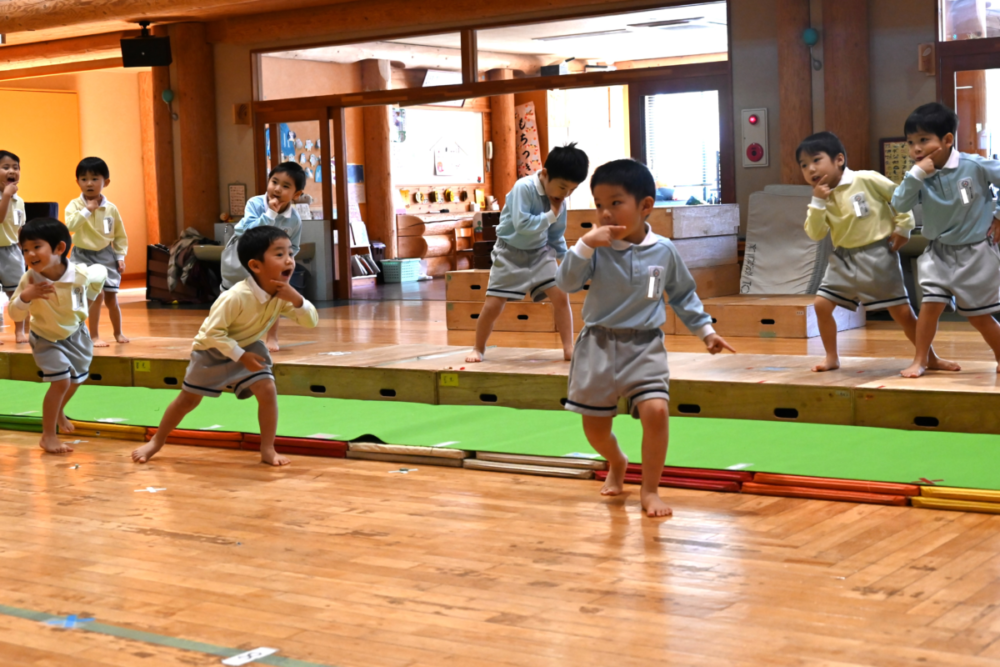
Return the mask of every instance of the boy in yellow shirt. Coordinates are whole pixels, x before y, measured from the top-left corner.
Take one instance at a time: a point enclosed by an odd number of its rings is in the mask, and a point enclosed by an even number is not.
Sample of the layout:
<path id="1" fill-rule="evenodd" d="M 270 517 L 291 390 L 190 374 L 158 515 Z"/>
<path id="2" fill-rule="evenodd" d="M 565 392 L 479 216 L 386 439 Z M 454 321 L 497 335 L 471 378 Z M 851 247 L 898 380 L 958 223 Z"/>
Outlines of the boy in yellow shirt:
<path id="1" fill-rule="evenodd" d="M 311 329 L 318 325 L 318 314 L 314 306 L 300 295 L 289 283 L 295 264 L 290 237 L 284 230 L 273 226 L 260 226 L 247 229 L 236 245 L 240 261 L 250 276 L 223 293 L 215 302 L 194 341 L 190 362 L 186 372 L 181 393 L 166 410 L 155 435 L 149 443 L 133 451 L 132 458 L 136 463 L 145 463 L 163 447 L 168 436 L 184 417 L 199 405 L 203 396 L 217 397 L 230 386 L 239 399 L 257 396 L 262 462 L 276 466 L 287 465 L 291 461 L 276 453 L 274 446 L 278 417 L 277 396 L 269 351 L 261 339 L 281 315 Z"/>
<path id="2" fill-rule="evenodd" d="M 17 194 L 20 180 L 20 158 L 13 153 L 5 150 L 0 150 L 0 286 L 8 297 L 13 293 L 25 271 L 23 255 L 18 240 L 19 231 L 26 221 L 24 202 Z M 28 320 L 15 322 L 15 337 L 17 343 L 28 343 L 27 329 Z"/>
<path id="3" fill-rule="evenodd" d="M 66 225 L 52 218 L 39 218 L 28 223 L 19 230 L 19 240 L 28 269 L 19 282 L 9 309 L 12 319 L 22 322 L 30 313 L 33 321 L 30 342 L 33 356 L 43 381 L 51 383 L 43 401 L 43 434 L 39 445 L 49 453 L 65 453 L 73 451 L 72 447 L 59 441 L 56 430 L 71 434 L 74 428 L 65 415 L 64 409 L 79 385 L 88 379 L 94 347 L 84 323 L 89 313 L 89 305 L 99 294 L 104 284 L 105 272 L 103 267 L 70 263 L 67 259 L 71 245 L 71 238 Z"/>
<path id="4" fill-rule="evenodd" d="M 68 204 L 65 211 L 66 225 L 73 234 L 73 259 L 88 266 L 103 265 L 108 273 L 103 292 L 92 305 L 89 319 L 90 333 L 95 347 L 108 347 L 108 343 L 101 339 L 99 333 L 100 311 L 102 303 L 106 301 L 116 343 L 130 342 L 122 333 L 122 317 L 117 297 L 127 254 L 127 237 L 121 217 L 116 207 L 102 194 L 102 190 L 111 184 L 108 165 L 101 158 L 90 157 L 82 159 L 76 170 L 76 179 L 82 195 Z"/>
<path id="5" fill-rule="evenodd" d="M 837 305 L 855 311 L 860 305 L 869 310 L 887 309 L 911 342 L 915 342 L 917 320 L 910 305 L 902 274 L 898 251 L 907 241 L 915 223 L 912 214 L 896 212 L 890 204 L 896 185 L 883 175 L 873 171 L 853 171 L 846 167 L 846 152 L 840 140 L 831 132 L 821 132 L 808 137 L 797 147 L 796 156 L 804 178 L 813 188 L 813 198 L 808 208 L 804 231 L 815 241 L 822 240 L 829 231 L 835 247 L 815 301 L 815 309 L 826 356 L 825 361 L 811 368 L 815 372 L 830 371 L 840 367 L 837 345 L 837 327 L 833 312 Z M 938 358 L 931 349 L 929 367 L 941 370 L 958 370 L 958 364 Z"/>

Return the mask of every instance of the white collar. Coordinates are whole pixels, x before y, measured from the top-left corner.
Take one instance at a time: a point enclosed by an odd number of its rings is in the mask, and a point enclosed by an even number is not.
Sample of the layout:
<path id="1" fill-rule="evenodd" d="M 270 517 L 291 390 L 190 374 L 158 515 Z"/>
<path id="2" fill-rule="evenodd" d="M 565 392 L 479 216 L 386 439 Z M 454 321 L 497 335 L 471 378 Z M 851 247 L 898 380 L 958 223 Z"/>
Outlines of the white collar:
<path id="1" fill-rule="evenodd" d="M 960 161 L 960 152 L 953 147 L 952 151 L 948 159 L 948 160 L 942 168 L 943 169 L 954 169 L 958 168 Z"/>
<path id="2" fill-rule="evenodd" d="M 855 178 L 855 172 L 849 168 L 845 167 L 840 180 L 838 184 L 834 189 L 838 188 L 842 186 L 848 186 L 852 184 Z"/>
<path id="3" fill-rule="evenodd" d="M 108 199 L 101 193 L 101 200 L 99 204 L 98 208 L 105 207 L 108 203 Z M 86 200 L 82 192 L 79 198 L 82 203 L 86 206 Z"/>
<path id="4" fill-rule="evenodd" d="M 541 196 L 546 196 L 545 188 L 540 177 L 541 170 L 534 174 L 534 182 L 537 192 Z"/>
<path id="5" fill-rule="evenodd" d="M 255 278 L 252 276 L 245 279 L 248 284 L 250 290 L 259 303 L 264 304 L 268 302 L 272 297 L 260 287 Z"/>
<path id="6" fill-rule="evenodd" d="M 30 272 L 35 277 L 36 281 L 41 282 L 70 283 L 75 282 L 76 276 L 76 271 L 74 263 L 68 261 L 63 275 L 57 280 L 53 281 L 46 277 L 42 274 L 31 269 Z"/>
<path id="7" fill-rule="evenodd" d="M 646 234 L 643 240 L 637 244 L 632 243 L 624 240 L 620 240 L 616 239 L 611 241 L 611 247 L 616 250 L 626 250 L 634 245 L 642 247 L 652 245 L 656 240 L 656 235 L 652 232 L 649 224 L 645 223 Z"/>

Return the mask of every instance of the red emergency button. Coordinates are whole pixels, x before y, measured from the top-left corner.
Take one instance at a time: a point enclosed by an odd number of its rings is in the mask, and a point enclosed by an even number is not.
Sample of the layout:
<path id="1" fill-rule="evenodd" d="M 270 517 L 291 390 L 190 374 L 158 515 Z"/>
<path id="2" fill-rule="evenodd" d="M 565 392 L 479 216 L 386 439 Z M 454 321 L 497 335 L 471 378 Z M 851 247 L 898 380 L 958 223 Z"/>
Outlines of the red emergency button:
<path id="1" fill-rule="evenodd" d="M 761 161 L 764 156 L 764 149 L 759 143 L 753 143 L 748 146 L 746 151 L 747 157 L 750 161 L 755 163 Z"/>

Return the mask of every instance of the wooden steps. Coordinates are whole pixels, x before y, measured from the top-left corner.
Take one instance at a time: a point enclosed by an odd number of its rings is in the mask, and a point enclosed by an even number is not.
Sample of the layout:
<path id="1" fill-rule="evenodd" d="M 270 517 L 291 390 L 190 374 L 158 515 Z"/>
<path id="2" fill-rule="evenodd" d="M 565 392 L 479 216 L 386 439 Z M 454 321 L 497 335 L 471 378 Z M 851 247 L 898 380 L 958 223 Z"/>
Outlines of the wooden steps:
<path id="1" fill-rule="evenodd" d="M 734 337 L 794 338 L 810 338 L 820 336 L 814 305 L 815 295 L 736 295 L 703 298 L 706 311 L 713 316 L 713 326 L 720 335 Z M 865 327 L 865 313 L 863 309 L 853 312 L 837 306 L 833 312 L 839 331 Z M 675 333 L 686 333 L 686 329 L 675 322 Z"/>

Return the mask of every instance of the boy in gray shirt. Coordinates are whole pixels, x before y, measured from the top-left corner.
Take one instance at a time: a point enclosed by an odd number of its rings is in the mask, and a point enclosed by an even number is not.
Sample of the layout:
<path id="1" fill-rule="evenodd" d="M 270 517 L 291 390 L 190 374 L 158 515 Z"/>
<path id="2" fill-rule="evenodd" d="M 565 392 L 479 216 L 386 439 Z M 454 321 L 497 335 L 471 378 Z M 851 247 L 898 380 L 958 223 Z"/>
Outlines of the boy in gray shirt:
<path id="1" fill-rule="evenodd" d="M 672 512 L 659 496 L 658 489 L 668 445 L 668 368 L 661 327 L 666 319 L 665 293 L 670 295 L 670 305 L 689 330 L 700 337 L 711 354 L 734 349 L 715 332 L 695 290 L 695 282 L 671 241 L 653 233 L 646 221 L 655 204 L 655 182 L 647 167 L 633 160 L 623 159 L 604 164 L 593 173 L 591 185 L 600 225 L 586 234 L 567 254 L 556 275 L 558 288 L 572 294 L 591 282 L 582 311 L 585 326 L 578 338 L 569 373 L 568 409 L 583 415 L 583 428 L 590 445 L 609 462 L 609 473 L 601 495 L 621 495 L 628 461 L 611 430 L 619 397 L 626 397 L 630 414 L 643 425 L 641 506 L 650 517 L 669 516 Z"/>

